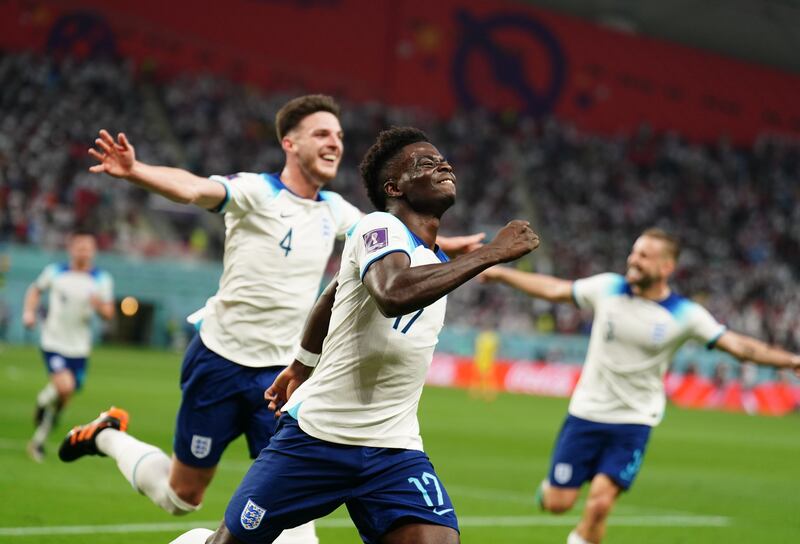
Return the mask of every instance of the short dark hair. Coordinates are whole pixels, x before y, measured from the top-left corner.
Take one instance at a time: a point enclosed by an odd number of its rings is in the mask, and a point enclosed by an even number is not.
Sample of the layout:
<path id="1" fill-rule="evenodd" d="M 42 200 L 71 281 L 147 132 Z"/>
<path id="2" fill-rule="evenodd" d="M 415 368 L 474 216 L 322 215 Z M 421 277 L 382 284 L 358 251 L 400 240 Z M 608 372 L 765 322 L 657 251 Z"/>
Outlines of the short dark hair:
<path id="1" fill-rule="evenodd" d="M 388 177 L 389 165 L 401 149 L 408 145 L 419 142 L 430 142 L 426 134 L 421 130 L 411 127 L 392 127 L 381 132 L 376 141 L 367 152 L 362 161 L 359 168 L 369 198 L 378 211 L 386 211 L 386 196 L 383 187 Z"/>
<path id="2" fill-rule="evenodd" d="M 338 118 L 340 115 L 340 107 L 331 96 L 319 94 L 313 94 L 295 98 L 286 103 L 277 113 L 275 119 L 276 135 L 280 143 L 285 135 L 300 124 L 304 118 L 314 113 L 322 111 L 331 113 Z"/>
<path id="3" fill-rule="evenodd" d="M 641 236 L 653 238 L 660 240 L 664 242 L 667 250 L 675 262 L 677 262 L 679 258 L 681 250 L 681 245 L 679 239 L 675 236 L 660 228 L 653 227 L 647 229 L 642 232 Z"/>

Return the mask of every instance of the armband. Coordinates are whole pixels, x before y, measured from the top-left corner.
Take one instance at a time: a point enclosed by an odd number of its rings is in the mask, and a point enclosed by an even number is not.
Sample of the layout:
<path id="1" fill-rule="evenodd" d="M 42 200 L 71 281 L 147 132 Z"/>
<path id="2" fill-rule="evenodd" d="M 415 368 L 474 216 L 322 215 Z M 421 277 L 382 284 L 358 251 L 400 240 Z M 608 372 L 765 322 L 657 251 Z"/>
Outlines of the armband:
<path id="1" fill-rule="evenodd" d="M 300 346 L 296 355 L 295 354 L 295 359 L 304 365 L 310 367 L 316 367 L 320 359 L 321 354 L 316 354 L 309 351 Z"/>

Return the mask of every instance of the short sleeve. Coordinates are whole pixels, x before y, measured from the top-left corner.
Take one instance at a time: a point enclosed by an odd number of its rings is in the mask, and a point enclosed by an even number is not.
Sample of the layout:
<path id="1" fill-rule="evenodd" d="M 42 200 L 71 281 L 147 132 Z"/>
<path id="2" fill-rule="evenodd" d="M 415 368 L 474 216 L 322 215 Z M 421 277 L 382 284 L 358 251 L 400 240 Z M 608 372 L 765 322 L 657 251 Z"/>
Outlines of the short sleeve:
<path id="1" fill-rule="evenodd" d="M 707 349 L 713 349 L 719 339 L 726 331 L 727 326 L 720 324 L 704 307 L 691 301 L 689 309 L 689 333 L 691 337 L 705 345 Z"/>
<path id="2" fill-rule="evenodd" d="M 409 231 L 401 221 L 392 215 L 384 212 L 376 212 L 366 216 L 359 222 L 352 235 L 353 252 L 362 280 L 371 265 L 391 253 L 402 252 L 410 256 L 411 252 L 411 245 Z"/>
<path id="3" fill-rule="evenodd" d="M 221 183 L 225 188 L 226 194 L 224 199 L 217 208 L 210 210 L 217 213 L 226 213 L 243 214 L 262 207 L 277 194 L 277 190 L 260 174 L 244 172 L 227 176 L 210 176 L 211 180 Z"/>
<path id="4" fill-rule="evenodd" d="M 113 289 L 113 278 L 108 272 L 100 271 L 97 277 L 97 294 L 102 301 L 103 302 L 113 302 L 114 298 Z"/>
<path id="5" fill-rule="evenodd" d="M 321 198 L 328 203 L 336 225 L 336 237 L 342 239 L 346 234 L 355 224 L 359 222 L 364 215 L 359 209 L 348 202 L 339 194 L 328 191 L 320 191 Z"/>
<path id="6" fill-rule="evenodd" d="M 586 309 L 594 309 L 599 300 L 605 297 L 623 293 L 628 289 L 627 284 L 621 275 L 612 273 L 605 273 L 577 280 L 573 282 L 572 291 L 573 301 L 579 308 Z"/>
<path id="7" fill-rule="evenodd" d="M 34 284 L 39 291 L 44 291 L 50 288 L 53 280 L 58 273 L 61 265 L 52 264 L 45 267 L 35 281 Z"/>

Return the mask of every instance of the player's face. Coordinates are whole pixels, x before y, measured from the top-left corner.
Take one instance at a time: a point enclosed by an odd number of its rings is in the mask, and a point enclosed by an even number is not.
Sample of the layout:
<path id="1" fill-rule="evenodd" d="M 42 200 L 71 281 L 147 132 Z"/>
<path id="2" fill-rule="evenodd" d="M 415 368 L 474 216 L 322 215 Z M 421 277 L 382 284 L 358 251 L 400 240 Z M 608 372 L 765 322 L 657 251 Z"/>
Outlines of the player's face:
<path id="1" fill-rule="evenodd" d="M 294 143 L 288 152 L 295 153 L 300 167 L 307 178 L 321 186 L 329 182 L 336 176 L 343 152 L 343 132 L 338 118 L 330 112 L 320 111 L 307 116 L 286 136 Z"/>
<path id="2" fill-rule="evenodd" d="M 646 288 L 667 278 L 674 266 L 674 262 L 667 250 L 666 243 L 662 240 L 646 236 L 642 236 L 637 239 L 627 259 L 626 279 L 629 284 L 638 286 L 642 288 Z"/>
<path id="3" fill-rule="evenodd" d="M 453 168 L 434 146 L 426 141 L 407 145 L 402 152 L 400 164 L 401 173 L 397 185 L 413 208 L 421 212 L 429 212 L 440 214 L 454 203 L 456 195 L 456 177 Z"/>
<path id="4" fill-rule="evenodd" d="M 68 250 L 71 260 L 79 266 L 85 266 L 93 262 L 96 252 L 96 245 L 95 238 L 90 235 L 73 235 L 69 241 Z"/>

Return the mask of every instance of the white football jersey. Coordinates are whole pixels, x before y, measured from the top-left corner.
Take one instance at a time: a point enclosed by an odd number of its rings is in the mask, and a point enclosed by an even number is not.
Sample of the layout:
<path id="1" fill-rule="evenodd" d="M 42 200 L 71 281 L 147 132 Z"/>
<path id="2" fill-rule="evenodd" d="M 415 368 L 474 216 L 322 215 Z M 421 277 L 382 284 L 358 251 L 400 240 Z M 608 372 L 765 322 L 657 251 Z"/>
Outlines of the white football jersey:
<path id="1" fill-rule="evenodd" d="M 677 349 L 690 338 L 699 341 L 711 349 L 727 328 L 717 322 L 704 307 L 674 293 L 664 300 L 658 302 L 634 295 L 622 275 L 606 273 L 575 281 L 573 285 L 573 297 L 578 307 L 594 309 L 594 318 L 587 356 L 580 378 L 570 402 L 569 413 L 581 418 L 599 422 L 644 424 L 654 426 L 661 421 L 665 406 L 664 375 Z"/>
<path id="2" fill-rule="evenodd" d="M 432 251 L 395 216 L 381 211 L 365 216 L 348 236 L 343 253 L 335 300 L 328 333 L 324 343 L 320 362 L 311 377 L 295 391 L 284 410 L 297 419 L 303 431 L 314 437 L 334 443 L 365 446 L 423 450 L 416 413 L 425 379 L 445 316 L 446 296 L 426 307 L 403 317 L 384 317 L 362 281 L 370 266 L 390 253 L 403 252 L 410 256 L 411 267 L 446 262 L 447 258 L 440 250 Z"/>
<path id="3" fill-rule="evenodd" d="M 304 322 L 318 295 L 321 280 L 337 236 L 342 237 L 362 216 L 361 212 L 336 193 L 322 190 L 316 200 L 299 197 L 291 192 L 276 175 L 241 173 L 232 176 L 211 178 L 225 185 L 226 196 L 218 211 L 225 214 L 226 233 L 222 274 L 217 293 L 206 302 L 200 326 L 200 335 L 204 344 L 211 350 L 229 360 L 244 366 L 259 367 L 291 364 L 297 349 Z"/>
<path id="4" fill-rule="evenodd" d="M 66 264 L 52 264 L 45 267 L 35 282 L 35 286 L 41 291 L 49 291 L 47 316 L 42 326 L 40 343 L 44 351 L 55 352 L 66 357 L 88 357 L 91 351 L 92 337 L 91 327 L 94 310 L 90 302 L 90 296 L 95 295 L 103 302 L 113 302 L 113 280 L 107 272 L 95 268 L 87 272 L 73 270 Z"/>

